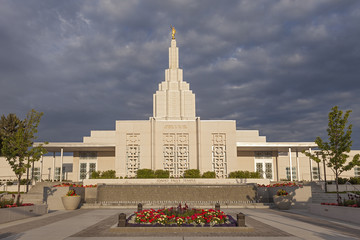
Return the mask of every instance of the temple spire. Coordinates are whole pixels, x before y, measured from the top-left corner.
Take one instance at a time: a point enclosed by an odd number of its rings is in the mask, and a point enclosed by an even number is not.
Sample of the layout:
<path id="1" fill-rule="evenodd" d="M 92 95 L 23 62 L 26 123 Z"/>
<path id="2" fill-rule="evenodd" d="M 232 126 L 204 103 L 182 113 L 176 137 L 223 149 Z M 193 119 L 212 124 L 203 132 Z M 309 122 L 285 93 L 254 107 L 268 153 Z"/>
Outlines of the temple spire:
<path id="1" fill-rule="evenodd" d="M 175 34 L 175 28 L 171 26 L 172 32 L 172 38 L 171 43 L 169 49 L 169 68 L 165 70 L 165 81 L 159 84 L 159 90 L 154 94 L 153 99 L 153 115 L 155 119 L 164 120 L 195 120 L 195 96 L 189 88 L 189 84 L 183 80 L 183 70 L 179 68 L 179 51 L 176 45 Z"/>

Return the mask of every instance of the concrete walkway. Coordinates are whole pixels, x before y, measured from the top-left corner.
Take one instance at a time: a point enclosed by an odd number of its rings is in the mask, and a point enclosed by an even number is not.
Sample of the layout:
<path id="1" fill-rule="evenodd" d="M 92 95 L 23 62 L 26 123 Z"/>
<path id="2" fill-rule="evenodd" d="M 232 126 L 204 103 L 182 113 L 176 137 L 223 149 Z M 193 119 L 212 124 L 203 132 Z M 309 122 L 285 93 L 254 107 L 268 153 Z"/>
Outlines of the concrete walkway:
<path id="1" fill-rule="evenodd" d="M 244 213 L 247 217 L 247 225 L 254 228 L 253 232 L 237 234 L 230 233 L 221 235 L 198 234 L 182 235 L 178 233 L 160 234 L 161 233 L 149 235 L 140 231 L 136 234 L 128 235 L 119 232 L 115 233 L 108 230 L 117 222 L 117 216 L 121 211 L 128 215 L 134 212 L 136 209 L 80 209 L 73 211 L 57 211 L 43 216 L 2 224 L 0 226 L 0 239 L 13 240 L 18 239 L 35 240 L 48 239 L 55 240 L 59 239 L 76 240 L 92 240 L 103 239 L 107 240 L 118 239 L 128 240 L 156 239 L 163 239 L 176 240 L 185 239 L 189 240 L 196 239 L 227 239 L 231 240 L 240 239 L 281 239 L 285 240 L 302 239 L 342 239 L 346 240 L 355 239 L 360 239 L 360 227 L 349 223 L 345 223 L 316 216 L 310 214 L 304 210 L 298 210 L 280 211 L 269 209 L 222 209 L 225 213 L 234 216 L 240 212 Z"/>

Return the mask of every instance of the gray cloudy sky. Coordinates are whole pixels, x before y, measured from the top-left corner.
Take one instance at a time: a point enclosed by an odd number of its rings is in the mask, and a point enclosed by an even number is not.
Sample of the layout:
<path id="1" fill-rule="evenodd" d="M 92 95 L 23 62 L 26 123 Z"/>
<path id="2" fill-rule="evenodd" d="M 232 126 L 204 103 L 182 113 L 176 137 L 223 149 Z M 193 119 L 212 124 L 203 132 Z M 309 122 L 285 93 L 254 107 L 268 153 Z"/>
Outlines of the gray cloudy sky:
<path id="1" fill-rule="evenodd" d="M 72 1 L 0 0 L 0 114 L 15 113 L 22 118 L 32 108 L 44 112 L 39 131 L 39 141 L 80 141 L 93 130 L 114 130 L 116 120 L 135 120 L 148 119 L 152 114 L 152 95 L 164 77 L 164 71 L 168 66 L 168 48 L 170 44 L 170 23 L 177 28 L 176 38 L 180 53 L 180 65 L 184 70 L 184 79 L 196 95 L 197 115 L 204 119 L 236 119 L 238 129 L 257 129 L 271 141 L 313 141 L 316 136 L 326 137 L 327 115 L 333 105 L 338 105 L 342 110 L 353 109 L 350 120 L 353 125 L 354 148 L 360 149 L 360 82 L 360 0 L 334 0 L 220 1 L 216 0 L 194 1 L 187 0 L 169 1 Z"/>

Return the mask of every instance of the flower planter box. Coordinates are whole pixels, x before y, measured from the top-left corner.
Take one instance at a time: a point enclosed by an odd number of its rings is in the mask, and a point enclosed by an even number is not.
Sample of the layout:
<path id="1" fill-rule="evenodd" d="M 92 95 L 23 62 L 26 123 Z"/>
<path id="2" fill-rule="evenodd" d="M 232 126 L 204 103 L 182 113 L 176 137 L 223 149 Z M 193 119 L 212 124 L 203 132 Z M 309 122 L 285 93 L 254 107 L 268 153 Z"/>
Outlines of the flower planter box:
<path id="1" fill-rule="evenodd" d="M 43 204 L 38 205 L 26 206 L 25 206 L 9 208 L 1 208 L 0 211 L 0 224 L 4 223 L 18 220 L 42 215 L 48 213 L 48 206 Z"/>
<path id="2" fill-rule="evenodd" d="M 65 209 L 62 202 L 61 197 L 65 196 L 69 190 L 73 189 L 77 192 L 75 193 L 81 196 L 81 200 L 84 201 L 85 197 L 85 188 L 77 187 L 44 187 L 44 201 L 48 204 L 49 208 L 49 210 L 63 210 Z"/>
<path id="3" fill-rule="evenodd" d="M 322 204 L 311 204 L 310 207 L 310 211 L 312 214 L 319 215 L 326 217 L 354 223 L 359 225 L 360 219 L 360 208 L 348 207 L 342 206 L 320 205 Z"/>
<path id="4" fill-rule="evenodd" d="M 78 208 L 81 200 L 81 196 L 62 196 L 61 199 L 65 210 L 74 210 Z"/>
<path id="5" fill-rule="evenodd" d="M 292 197 L 288 195 L 284 196 L 278 196 L 277 195 L 273 196 L 273 198 L 275 207 L 281 210 L 286 210 L 290 209 L 290 208 L 292 201 Z"/>

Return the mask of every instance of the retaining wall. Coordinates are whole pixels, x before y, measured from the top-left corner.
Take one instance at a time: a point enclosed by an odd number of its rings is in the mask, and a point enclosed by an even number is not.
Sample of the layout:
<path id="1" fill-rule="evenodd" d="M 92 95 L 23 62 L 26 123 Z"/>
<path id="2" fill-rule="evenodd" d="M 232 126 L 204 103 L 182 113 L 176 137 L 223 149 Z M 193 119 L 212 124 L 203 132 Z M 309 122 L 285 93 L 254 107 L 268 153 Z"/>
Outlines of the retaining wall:
<path id="1" fill-rule="evenodd" d="M 310 208 L 309 210 L 312 214 L 319 215 L 330 218 L 338 219 L 344 221 L 351 222 L 357 224 L 359 224 L 360 220 L 360 208 L 349 207 L 339 206 L 324 205 L 316 204 L 310 204 Z"/>
<path id="2" fill-rule="evenodd" d="M 41 204 L 43 205 L 24 206 L 20 207 L 8 208 L 1 208 L 0 211 L 0 224 L 8 222 L 14 221 L 31 217 L 38 216 L 48 213 L 48 209 L 47 205 Z"/>
<path id="3" fill-rule="evenodd" d="M 339 192 L 354 191 L 360 191 L 360 185 L 354 185 L 345 184 L 341 185 L 337 185 L 339 186 Z M 327 187 L 327 191 L 330 192 L 336 192 L 336 184 L 328 184 Z"/>
<path id="4" fill-rule="evenodd" d="M 256 202 L 256 184 L 243 184 L 241 185 L 98 185 L 97 190 L 97 202 L 103 205 L 133 205 L 138 203 L 161 204 L 177 204 L 181 202 L 184 203 L 204 203 L 211 204 L 219 202 L 220 204 L 233 205 L 244 203 Z"/>

